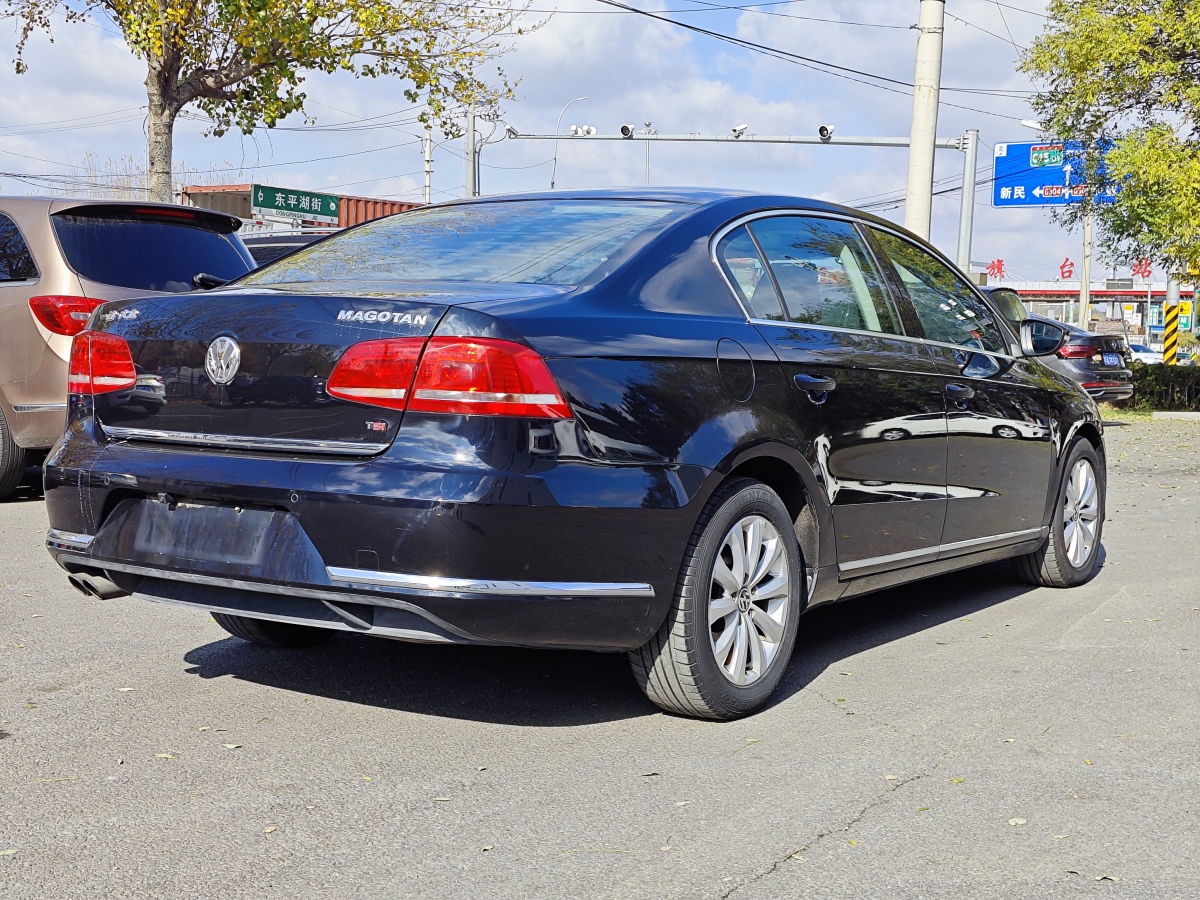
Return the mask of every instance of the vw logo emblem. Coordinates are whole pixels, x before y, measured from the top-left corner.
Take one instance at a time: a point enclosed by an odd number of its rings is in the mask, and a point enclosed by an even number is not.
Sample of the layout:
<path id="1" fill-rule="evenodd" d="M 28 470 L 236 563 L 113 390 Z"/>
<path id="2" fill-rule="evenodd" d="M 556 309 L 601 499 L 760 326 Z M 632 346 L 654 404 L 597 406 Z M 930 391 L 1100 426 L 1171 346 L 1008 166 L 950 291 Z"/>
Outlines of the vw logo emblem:
<path id="1" fill-rule="evenodd" d="M 229 384 L 238 372 L 241 359 L 240 348 L 235 340 L 227 336 L 219 336 L 209 345 L 205 360 L 205 370 L 209 378 L 214 384 L 221 385 Z"/>

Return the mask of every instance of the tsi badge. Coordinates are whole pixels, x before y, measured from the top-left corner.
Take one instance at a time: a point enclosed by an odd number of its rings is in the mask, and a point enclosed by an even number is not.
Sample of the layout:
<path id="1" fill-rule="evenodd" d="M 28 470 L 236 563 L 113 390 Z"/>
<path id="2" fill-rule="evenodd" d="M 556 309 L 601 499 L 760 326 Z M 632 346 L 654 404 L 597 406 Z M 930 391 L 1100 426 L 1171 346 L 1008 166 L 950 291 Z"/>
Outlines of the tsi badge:
<path id="1" fill-rule="evenodd" d="M 205 360 L 205 370 L 212 383 L 219 385 L 225 385 L 230 383 L 237 373 L 240 365 L 240 347 L 233 338 L 226 336 L 219 336 L 209 345 Z"/>

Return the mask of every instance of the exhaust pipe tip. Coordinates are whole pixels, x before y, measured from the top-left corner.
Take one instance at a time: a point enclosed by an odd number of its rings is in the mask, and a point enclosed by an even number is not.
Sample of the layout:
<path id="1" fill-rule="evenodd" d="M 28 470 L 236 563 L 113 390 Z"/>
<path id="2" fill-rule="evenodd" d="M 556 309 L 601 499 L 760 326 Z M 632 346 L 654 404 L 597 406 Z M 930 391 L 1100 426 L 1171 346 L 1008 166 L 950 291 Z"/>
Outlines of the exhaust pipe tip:
<path id="1" fill-rule="evenodd" d="M 86 585 L 82 577 L 76 574 L 72 574 L 68 576 L 68 581 L 74 589 L 85 596 L 92 596 L 91 592 Z"/>
<path id="2" fill-rule="evenodd" d="M 102 576 L 84 573 L 76 573 L 68 576 L 68 580 L 74 588 L 84 595 L 102 600 L 106 600 L 129 596 L 128 592 L 122 589 L 108 579 Z"/>

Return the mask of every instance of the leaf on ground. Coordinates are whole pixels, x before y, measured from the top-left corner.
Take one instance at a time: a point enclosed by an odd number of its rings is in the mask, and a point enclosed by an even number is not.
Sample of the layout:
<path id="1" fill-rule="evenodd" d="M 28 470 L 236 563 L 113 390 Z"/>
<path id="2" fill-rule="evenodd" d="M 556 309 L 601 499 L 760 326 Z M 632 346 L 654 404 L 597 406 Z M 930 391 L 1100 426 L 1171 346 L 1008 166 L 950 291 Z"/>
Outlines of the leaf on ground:
<path id="1" fill-rule="evenodd" d="M 1009 739 L 1005 739 L 1001 742 L 1006 743 L 1010 743 L 1015 742 L 1016 739 L 1015 739 L 1007 738 Z"/>
<path id="2" fill-rule="evenodd" d="M 885 780 L 892 781 L 897 780 L 898 776 L 893 774 L 888 774 L 884 776 Z"/>
<path id="3" fill-rule="evenodd" d="M 133 692 L 137 690 L 136 688 L 128 687 L 121 687 L 116 690 L 123 692 Z"/>
<path id="4" fill-rule="evenodd" d="M 850 845 L 855 846 L 859 844 L 859 841 L 854 839 L 849 839 L 848 842 Z"/>
<path id="5" fill-rule="evenodd" d="M 9 848 L 0 850 L 0 856 L 10 856 L 14 855 L 18 853 L 18 849 L 14 848 Z"/>
<path id="6" fill-rule="evenodd" d="M 640 777 L 661 777 L 661 773 L 656 771 L 651 771 L 647 772 L 643 772 Z"/>
<path id="7" fill-rule="evenodd" d="M 168 753 L 162 753 L 158 754 L 155 754 L 155 758 L 162 759 L 172 760 L 177 758 L 176 756 Z"/>
<path id="8" fill-rule="evenodd" d="M 928 807 L 918 807 L 916 811 L 920 812 L 924 811 L 928 811 L 931 809 Z"/>
<path id="9" fill-rule="evenodd" d="M 433 797 L 434 802 L 450 802 L 451 798 L 449 797 Z"/>
<path id="10" fill-rule="evenodd" d="M 1096 881 L 1101 881 L 1120 882 L 1121 880 L 1118 876 L 1104 875 L 1100 875 L 1095 878 Z"/>
<path id="11" fill-rule="evenodd" d="M 790 858 L 799 861 L 803 861 L 803 857 L 799 851 L 791 854 Z"/>
<path id="12" fill-rule="evenodd" d="M 29 710 L 37 708 L 35 703 L 30 702 L 24 704 L 25 708 Z"/>
<path id="13" fill-rule="evenodd" d="M 369 776 L 362 776 L 362 780 L 368 782 L 374 781 L 373 780 L 373 778 Z"/>
<path id="14" fill-rule="evenodd" d="M 853 673 L 849 672 L 839 672 L 838 674 L 842 676 L 853 676 Z"/>
<path id="15" fill-rule="evenodd" d="M 1094 764 L 1092 759 L 1084 759 L 1083 761 L 1085 765 L 1086 765 L 1090 766 Z"/>
<path id="16" fill-rule="evenodd" d="M 222 745 L 223 747 L 230 750 L 240 749 L 244 745 L 233 743 L 226 743 Z"/>
<path id="17" fill-rule="evenodd" d="M 1069 835 L 1063 834 L 1061 835 L 1054 835 L 1053 838 L 1055 840 L 1060 840 L 1069 837 Z"/>
<path id="18" fill-rule="evenodd" d="M 1010 818 L 1007 823 L 1011 826 L 1021 826 L 1027 824 L 1027 820 L 1024 818 Z"/>
<path id="19" fill-rule="evenodd" d="M 690 801 L 679 801 L 674 804 L 678 807 L 683 807 L 687 805 L 689 805 Z"/>
<path id="20" fill-rule="evenodd" d="M 268 834 L 274 833 L 277 829 L 277 825 L 270 825 L 265 828 L 264 829 L 263 833 Z"/>
<path id="21" fill-rule="evenodd" d="M 484 766 L 479 766 L 478 768 L 477 766 L 477 771 L 482 772 L 482 771 L 486 771 L 488 767 Z"/>
<path id="22" fill-rule="evenodd" d="M 836 701 L 840 703 L 845 702 L 845 698 L 836 698 Z"/>
<path id="23" fill-rule="evenodd" d="M 488 852 L 494 849 L 494 845 L 489 845 L 482 848 L 481 847 L 481 852 Z"/>
<path id="24" fill-rule="evenodd" d="M 199 732 L 205 732 L 211 730 L 211 726 L 203 726 L 199 728 Z"/>
<path id="25" fill-rule="evenodd" d="M 37 782 L 43 784 L 63 782 L 78 780 L 78 776 L 65 776 L 46 779 L 41 779 Z"/>

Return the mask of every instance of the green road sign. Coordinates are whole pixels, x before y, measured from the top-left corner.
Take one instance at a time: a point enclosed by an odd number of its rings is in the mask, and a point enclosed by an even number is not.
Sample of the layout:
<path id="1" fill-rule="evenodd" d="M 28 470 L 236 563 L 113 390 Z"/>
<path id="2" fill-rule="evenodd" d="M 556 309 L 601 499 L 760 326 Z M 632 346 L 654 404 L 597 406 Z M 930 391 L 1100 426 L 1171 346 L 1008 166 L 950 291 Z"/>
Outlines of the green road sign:
<path id="1" fill-rule="evenodd" d="M 1061 167 L 1063 163 L 1063 144 L 1049 144 L 1047 145 L 1035 145 L 1030 148 L 1030 164 L 1031 168 L 1050 167 Z"/>
<path id="2" fill-rule="evenodd" d="M 338 224 L 339 197 L 307 191 L 289 189 L 254 184 L 251 189 L 251 213 L 256 216 L 286 218 L 332 224 Z"/>

